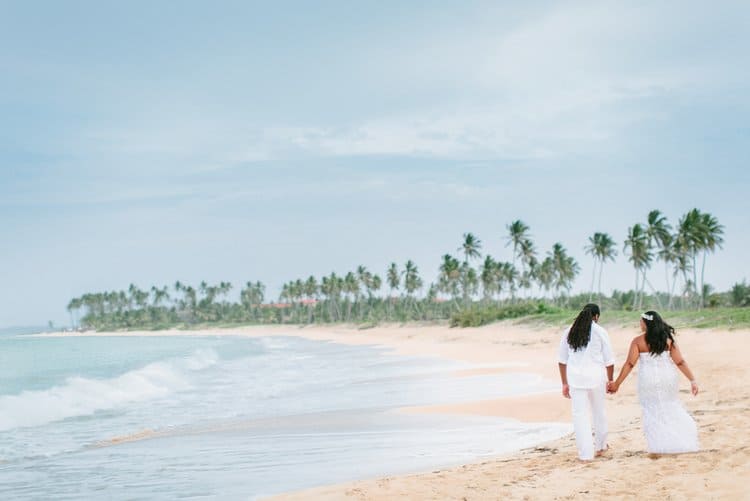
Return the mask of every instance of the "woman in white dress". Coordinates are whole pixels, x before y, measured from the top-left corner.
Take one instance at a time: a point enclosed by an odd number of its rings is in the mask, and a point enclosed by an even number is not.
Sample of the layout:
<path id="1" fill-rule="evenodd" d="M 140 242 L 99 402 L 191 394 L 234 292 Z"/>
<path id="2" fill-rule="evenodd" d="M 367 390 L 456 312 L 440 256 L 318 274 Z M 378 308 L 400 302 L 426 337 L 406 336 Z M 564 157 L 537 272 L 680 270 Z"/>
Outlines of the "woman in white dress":
<path id="1" fill-rule="evenodd" d="M 627 359 L 617 379 L 607 385 L 608 393 L 615 393 L 621 384 L 639 361 L 638 386 L 639 399 L 642 409 L 642 422 L 649 453 L 662 454 L 693 452 L 699 449 L 696 423 L 683 406 L 678 397 L 679 387 L 677 368 L 690 380 L 692 394 L 697 395 L 699 388 L 690 369 L 674 339 L 674 330 L 656 311 L 649 311 L 641 315 L 640 324 L 642 334 L 632 340 Z"/>

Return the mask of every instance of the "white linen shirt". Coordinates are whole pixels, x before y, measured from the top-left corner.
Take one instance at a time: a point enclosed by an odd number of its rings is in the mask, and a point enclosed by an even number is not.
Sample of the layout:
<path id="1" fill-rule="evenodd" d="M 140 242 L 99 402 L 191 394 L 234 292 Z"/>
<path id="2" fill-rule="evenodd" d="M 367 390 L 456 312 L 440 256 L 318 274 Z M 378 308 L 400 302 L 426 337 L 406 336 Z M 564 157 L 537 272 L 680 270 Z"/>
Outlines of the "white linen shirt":
<path id="1" fill-rule="evenodd" d="M 567 373 L 568 383 L 571 388 L 595 388 L 607 382 L 605 367 L 614 365 L 615 361 L 607 331 L 593 321 L 591 329 L 590 339 L 588 345 L 575 351 L 569 345 L 567 339 L 570 328 L 565 330 L 560 341 L 558 362 L 567 365 Z"/>

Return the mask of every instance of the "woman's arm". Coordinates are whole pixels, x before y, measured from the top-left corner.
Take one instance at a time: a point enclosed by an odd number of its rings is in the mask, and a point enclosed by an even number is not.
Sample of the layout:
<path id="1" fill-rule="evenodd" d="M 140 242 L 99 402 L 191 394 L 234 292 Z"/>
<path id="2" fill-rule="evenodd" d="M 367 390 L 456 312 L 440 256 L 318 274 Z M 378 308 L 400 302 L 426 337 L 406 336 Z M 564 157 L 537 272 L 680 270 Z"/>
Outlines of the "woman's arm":
<path id="1" fill-rule="evenodd" d="M 678 347 L 675 343 L 672 343 L 670 349 L 670 355 L 673 361 L 680 371 L 687 377 L 691 384 L 691 391 L 694 396 L 698 393 L 699 389 L 694 377 L 687 363 L 681 353 Z"/>
<path id="2" fill-rule="evenodd" d="M 561 379 L 562 387 L 562 395 L 566 398 L 570 398 L 569 386 L 567 379 L 567 365 L 563 363 L 559 363 L 559 370 Z"/>
<path id="3" fill-rule="evenodd" d="M 614 366 L 615 361 L 613 352 L 609 338 L 608 333 L 602 329 L 603 333 L 602 338 L 602 358 L 604 361 L 606 369 L 608 383 L 613 382 Z"/>
<path id="4" fill-rule="evenodd" d="M 567 331 L 561 336 L 558 352 L 558 362 L 560 375 L 562 386 L 562 395 L 566 398 L 570 398 L 569 387 L 567 377 L 567 364 L 569 356 L 569 346 L 567 340 Z"/>
<path id="5" fill-rule="evenodd" d="M 627 358 L 616 381 L 608 384 L 607 387 L 608 392 L 613 393 L 618 391 L 619 387 L 635 366 L 637 364 L 639 356 L 639 350 L 635 338 L 631 343 Z"/>

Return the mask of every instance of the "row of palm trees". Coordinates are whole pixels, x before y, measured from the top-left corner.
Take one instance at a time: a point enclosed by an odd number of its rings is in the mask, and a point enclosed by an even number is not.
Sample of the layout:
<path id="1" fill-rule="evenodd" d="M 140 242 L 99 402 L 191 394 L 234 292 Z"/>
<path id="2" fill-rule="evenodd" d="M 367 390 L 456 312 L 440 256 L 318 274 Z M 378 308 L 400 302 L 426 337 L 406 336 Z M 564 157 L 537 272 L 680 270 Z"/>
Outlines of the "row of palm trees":
<path id="1" fill-rule="evenodd" d="M 440 265 L 437 291 L 456 299 L 460 295 L 465 305 L 469 305 L 481 287 L 483 302 L 506 299 L 514 300 L 518 291 L 524 292 L 528 295 L 536 282 L 541 295 L 546 295 L 553 289 L 556 297 L 560 297 L 568 293 L 579 271 L 579 266 L 561 243 L 555 243 L 544 259 L 539 261 L 534 244 L 529 235 L 529 227 L 519 219 L 508 225 L 507 245 L 513 245 L 513 256 L 511 262 L 500 261 L 487 254 L 477 270 L 471 266 L 471 262 L 481 259 L 482 242 L 472 233 L 463 234 L 463 244 L 457 249 L 464 257 L 463 263 L 449 254 L 445 254 Z M 520 264 L 520 271 L 516 265 L 516 259 Z"/>
<path id="2" fill-rule="evenodd" d="M 679 299 L 686 305 L 703 307 L 709 291 L 704 279 L 707 255 L 723 247 L 724 228 L 712 214 L 693 209 L 679 218 L 676 228 L 672 227 L 665 216 L 658 209 L 649 212 L 645 223 L 637 223 L 628 228 L 623 249 L 635 271 L 635 281 L 633 307 L 642 307 L 645 289 L 647 284 L 660 306 L 670 309 L 674 306 L 675 293 L 678 282 L 682 280 L 682 293 Z M 614 260 L 617 255 L 616 244 L 612 237 L 606 233 L 596 232 L 590 239 L 585 251 L 594 258 L 594 272 L 590 291 L 594 291 L 594 279 L 598 268 L 599 280 L 598 293 L 601 297 L 601 280 L 602 270 L 605 262 Z M 661 304 L 661 298 L 648 276 L 654 261 L 664 262 L 667 305 Z M 700 277 L 698 275 L 698 262 L 701 258 Z"/>
<path id="3" fill-rule="evenodd" d="M 224 281 L 214 285 L 203 282 L 196 287 L 177 282 L 170 288 L 165 286 L 142 290 L 133 284 L 125 291 L 86 294 L 69 302 L 72 323 L 102 327 L 162 325 L 184 322 L 318 322 L 333 321 L 396 320 L 446 318 L 457 311 L 476 306 L 517 302 L 519 298 L 552 297 L 555 303 L 563 304 L 581 267 L 561 243 L 555 243 L 545 256 L 540 256 L 532 239 L 529 226 L 519 219 L 506 226 L 505 245 L 512 248 L 511 261 L 502 261 L 482 252 L 482 241 L 472 233 L 465 233 L 455 255 L 449 253 L 442 255 L 436 280 L 426 286 L 417 265 L 409 259 L 401 268 L 395 261 L 385 271 L 384 278 L 362 266 L 341 276 L 333 272 L 327 276 L 292 280 L 282 286 L 278 304 L 267 304 L 264 283 L 248 281 L 240 291 L 238 304 L 227 300 L 233 284 Z M 661 308 L 662 296 L 671 309 L 678 280 L 682 280 L 681 306 L 703 306 L 707 288 L 704 282 L 706 257 L 723 245 L 723 227 L 713 215 L 693 209 L 680 218 L 674 230 L 660 210 L 650 211 L 645 222 L 629 226 L 622 250 L 633 265 L 636 273 L 632 307 L 642 307 L 647 285 Z M 596 294 L 602 297 L 602 278 L 604 265 L 615 260 L 618 254 L 616 241 L 606 232 L 594 232 L 584 249 L 594 260 L 589 300 Z M 655 259 L 665 263 L 666 290 L 659 295 L 648 276 Z M 380 292 L 385 285 L 388 290 L 383 296 Z"/>
<path id="4" fill-rule="evenodd" d="M 527 238 L 521 246 L 522 273 L 517 272 L 513 263 L 496 261 L 487 255 L 478 270 L 471 263 L 481 257 L 481 241 L 468 232 L 458 250 L 463 254 L 463 262 L 449 254 L 443 255 L 437 282 L 431 283 L 423 296 L 424 281 L 416 264 L 410 259 L 402 267 L 392 262 L 385 273 L 385 280 L 364 266 L 340 276 L 334 272 L 319 279 L 313 276 L 288 282 L 283 285 L 279 299 L 282 304 L 265 304 L 265 286 L 260 282 L 247 282 L 239 295 L 240 303 L 231 303 L 225 299 L 232 289 L 232 283 L 224 282 L 214 285 L 203 282 L 196 287 L 177 281 L 171 289 L 165 286 L 142 290 L 132 283 L 127 290 L 88 294 L 71 300 L 68 305 L 72 324 L 100 328 L 163 326 L 179 323 L 232 322 L 315 322 L 446 319 L 453 313 L 472 304 L 481 287 L 484 302 L 514 300 L 519 287 L 529 289 L 531 277 L 539 276 L 543 289 L 568 290 L 578 271 L 578 266 L 561 244 L 556 244 L 535 275 L 536 268 L 532 246 Z M 378 294 L 385 284 L 388 289 L 386 297 Z"/>
<path id="5" fill-rule="evenodd" d="M 210 322 L 222 321 L 230 318 L 239 321 L 260 320 L 257 310 L 264 300 L 265 286 L 259 282 L 249 283 L 240 291 L 240 304 L 231 303 L 226 299 L 233 287 L 228 281 L 213 285 L 203 282 L 196 287 L 177 281 L 172 288 L 152 286 L 149 290 L 143 290 L 132 283 L 127 290 L 83 294 L 79 297 L 71 299 L 67 306 L 72 327 L 83 326 L 100 328 L 167 326 L 179 323 Z"/>

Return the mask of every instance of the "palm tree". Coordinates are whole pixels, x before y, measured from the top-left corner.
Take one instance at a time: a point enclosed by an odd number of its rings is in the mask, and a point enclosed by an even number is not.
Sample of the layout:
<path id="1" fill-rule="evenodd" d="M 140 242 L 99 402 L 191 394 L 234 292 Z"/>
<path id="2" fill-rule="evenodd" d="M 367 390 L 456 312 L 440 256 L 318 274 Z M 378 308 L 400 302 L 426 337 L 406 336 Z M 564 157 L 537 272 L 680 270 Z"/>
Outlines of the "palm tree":
<path id="1" fill-rule="evenodd" d="M 655 242 L 659 247 L 663 247 L 665 241 L 669 241 L 671 238 L 671 234 L 672 226 L 667 222 L 667 218 L 658 210 L 653 210 L 649 212 L 647 218 L 646 233 L 650 243 Z"/>
<path id="2" fill-rule="evenodd" d="M 648 213 L 647 219 L 646 232 L 648 240 L 648 245 L 649 249 L 658 248 L 657 258 L 669 257 L 669 252 L 668 248 L 671 246 L 673 238 L 671 232 L 672 228 L 667 219 L 659 210 L 653 210 Z M 644 281 L 648 282 L 644 271 Z M 669 292 L 669 285 L 667 282 L 667 292 Z M 665 261 L 665 269 L 669 266 Z M 657 293 L 657 301 L 661 302 Z M 656 291 L 651 287 L 655 295 Z"/>
<path id="3" fill-rule="evenodd" d="M 321 279 L 319 288 L 321 296 L 322 296 L 328 311 L 328 317 L 329 321 L 333 321 L 333 309 L 332 305 L 333 289 L 333 285 L 330 278 L 324 275 Z"/>
<path id="4" fill-rule="evenodd" d="M 486 255 L 480 270 L 480 279 L 482 287 L 484 300 L 487 301 L 494 296 L 498 289 L 498 264 L 490 255 Z"/>
<path id="5" fill-rule="evenodd" d="M 404 277 L 404 289 L 406 292 L 407 301 L 412 304 L 416 312 L 416 302 L 414 301 L 413 294 L 423 286 L 423 282 L 419 275 L 418 269 L 414 262 L 409 259 L 405 264 L 403 273 Z"/>
<path id="6" fill-rule="evenodd" d="M 77 329 L 77 323 L 75 318 L 74 313 L 81 308 L 82 303 L 80 298 L 74 298 L 68 303 L 67 307 L 67 311 L 69 312 L 71 320 L 71 329 Z"/>
<path id="7" fill-rule="evenodd" d="M 423 282 L 419 275 L 418 269 L 414 262 L 410 260 L 408 260 L 405 265 L 403 273 L 404 279 L 404 288 L 408 296 L 411 296 L 415 292 L 422 287 Z"/>
<path id="8" fill-rule="evenodd" d="M 358 281 L 367 294 L 368 302 L 368 306 L 372 298 L 372 274 L 365 266 L 361 265 L 357 267 L 356 273 Z M 360 297 L 357 298 L 358 316 L 361 320 L 363 317 L 365 308 L 363 302 Z"/>
<path id="9" fill-rule="evenodd" d="M 677 235 L 678 248 L 685 254 L 685 256 L 691 263 L 689 267 L 693 273 L 693 277 L 692 281 L 688 280 L 686 272 L 684 278 L 686 288 L 690 283 L 692 286 L 687 288 L 687 292 L 690 293 L 694 301 L 699 301 L 697 289 L 697 253 L 702 248 L 703 242 L 703 236 L 701 228 L 702 224 L 702 215 L 698 209 L 694 208 L 680 218 L 678 222 Z M 683 270 L 687 268 L 683 266 Z"/>
<path id="10" fill-rule="evenodd" d="M 513 248 L 513 258 L 512 263 L 515 267 L 515 260 L 518 253 L 518 249 L 522 242 L 529 237 L 528 233 L 530 228 L 520 220 L 517 220 L 506 226 L 509 235 L 506 238 L 507 242 L 506 247 L 512 244 Z"/>
<path id="11" fill-rule="evenodd" d="M 463 295 L 464 305 L 468 307 L 471 297 L 477 292 L 478 280 L 476 270 L 466 262 L 463 262 L 460 267 L 461 284 Z"/>
<path id="12" fill-rule="evenodd" d="M 428 288 L 427 293 L 425 299 L 425 305 L 427 310 L 430 314 L 430 317 L 427 319 L 433 320 L 439 318 L 439 309 L 437 296 L 439 291 L 439 286 L 434 283 L 431 283 Z"/>
<path id="13" fill-rule="evenodd" d="M 327 286 L 329 306 L 330 315 L 333 321 L 339 321 L 343 319 L 343 316 L 341 310 L 341 297 L 344 290 L 344 279 L 333 272 L 327 277 L 323 277 Z"/>
<path id="14" fill-rule="evenodd" d="M 568 293 L 573 282 L 579 271 L 579 266 L 573 257 L 567 255 L 567 251 L 561 243 L 555 243 L 548 257 L 551 259 L 554 279 L 553 283 L 559 296 L 563 295 L 559 292 L 563 289 Z"/>
<path id="15" fill-rule="evenodd" d="M 248 281 L 245 286 L 240 292 L 240 299 L 248 314 L 250 316 L 257 322 L 259 319 L 260 306 L 263 302 L 265 293 L 265 286 L 259 281 L 254 282 Z"/>
<path id="16" fill-rule="evenodd" d="M 387 271 L 387 281 L 390 289 L 389 296 L 393 297 L 393 292 L 399 289 L 400 283 L 400 279 L 401 275 L 399 271 L 396 263 L 391 263 L 391 264 Z"/>
<path id="17" fill-rule="evenodd" d="M 395 262 L 393 262 L 389 267 L 386 274 L 386 279 L 389 286 L 388 309 L 388 313 L 389 320 L 392 315 L 393 311 L 393 301 L 394 303 L 393 293 L 399 289 L 401 275 Z"/>
<path id="18" fill-rule="evenodd" d="M 551 288 L 554 281 L 554 265 L 551 257 L 547 256 L 539 266 L 536 274 L 536 278 L 541 290 L 542 288 L 545 292 L 545 297 Z"/>
<path id="19" fill-rule="evenodd" d="M 347 304 L 347 311 L 346 322 L 350 321 L 353 303 L 358 302 L 360 293 L 360 285 L 354 273 L 348 271 L 343 280 L 343 292 L 348 295 Z"/>
<path id="20" fill-rule="evenodd" d="M 657 254 L 657 259 L 665 263 L 665 270 L 666 292 L 669 295 L 668 300 L 667 309 L 671 310 L 673 306 L 674 283 L 670 284 L 670 266 L 675 264 L 678 259 L 678 247 L 675 235 L 669 234 L 669 236 L 662 241 L 660 248 Z"/>
<path id="21" fill-rule="evenodd" d="M 169 301 L 169 296 L 168 287 L 166 286 L 159 288 L 155 286 L 152 286 L 151 291 L 153 299 L 153 306 L 157 308 L 160 306 L 162 301 Z"/>
<path id="22" fill-rule="evenodd" d="M 191 322 L 195 321 L 197 317 L 197 293 L 195 289 L 191 286 L 187 286 L 182 288 L 183 296 L 182 304 L 184 305 L 184 309 L 187 310 L 188 315 Z"/>
<path id="23" fill-rule="evenodd" d="M 370 290 L 371 286 L 372 274 L 365 266 L 361 265 L 356 268 L 356 275 L 360 285 L 368 292 L 368 298 L 371 294 Z"/>
<path id="24" fill-rule="evenodd" d="M 481 248 L 481 241 L 471 233 L 465 233 L 463 236 L 464 240 L 462 246 L 458 248 L 458 252 L 463 252 L 464 256 L 464 262 L 460 269 L 461 283 L 463 291 L 463 297 L 464 305 L 468 305 L 470 301 L 472 287 L 470 273 L 473 269 L 468 262 L 472 259 L 479 258 L 481 255 L 479 251 Z"/>
<path id="25" fill-rule="evenodd" d="M 507 285 L 509 294 L 511 299 L 515 298 L 515 293 L 519 277 L 518 271 L 512 263 L 504 262 L 499 264 L 498 281 L 499 292 L 503 290 L 503 285 Z"/>
<path id="26" fill-rule="evenodd" d="M 450 295 L 455 303 L 455 301 L 459 293 L 460 264 L 457 259 L 448 254 L 443 255 L 442 262 L 440 266 L 440 273 L 438 281 L 438 288 L 443 292 Z"/>
<path id="27" fill-rule="evenodd" d="M 692 271 L 690 252 L 679 236 L 674 241 L 672 247 L 674 251 L 673 272 L 673 276 L 672 289 L 670 295 L 674 295 L 678 277 L 682 275 L 683 281 L 684 292 L 681 296 L 681 306 L 685 307 L 685 294 L 691 294 L 692 290 L 692 281 L 688 278 L 688 274 Z"/>
<path id="28" fill-rule="evenodd" d="M 309 324 L 313 323 L 313 314 L 316 305 L 319 292 L 319 287 L 316 278 L 311 275 L 304 283 L 303 288 L 303 292 L 308 301 L 307 304 L 307 312 L 308 310 L 307 323 Z"/>
<path id="29" fill-rule="evenodd" d="M 719 224 L 718 219 L 708 213 L 703 213 L 701 216 L 700 232 L 701 242 L 701 250 L 703 251 L 700 281 L 701 279 L 701 307 L 705 306 L 706 288 L 704 280 L 706 259 L 708 252 L 714 253 L 717 248 L 721 249 L 723 244 L 723 225 Z"/>
<path id="30" fill-rule="evenodd" d="M 458 252 L 463 252 L 465 257 L 464 262 L 467 263 L 472 259 L 482 257 L 479 251 L 481 248 L 481 241 L 471 233 L 466 233 L 462 236 L 464 240 L 462 246 L 458 248 Z"/>
<path id="31" fill-rule="evenodd" d="M 604 263 L 608 260 L 614 261 L 617 252 L 615 248 L 616 244 L 609 234 L 600 232 L 595 232 L 593 236 L 589 238 L 589 244 L 585 249 L 586 253 L 590 255 L 594 258 L 594 268 L 592 278 L 591 292 L 588 300 L 592 299 L 594 284 L 594 280 L 596 275 L 597 262 L 599 266 L 598 295 L 601 303 L 601 280 Z"/>
<path id="32" fill-rule="evenodd" d="M 629 248 L 629 261 L 633 263 L 636 273 L 635 294 L 633 308 L 642 306 L 642 291 L 640 285 L 640 278 L 642 273 L 645 279 L 645 270 L 650 264 L 653 256 L 648 245 L 648 237 L 646 232 L 641 224 L 636 224 L 628 229 L 628 236 L 624 242 L 623 251 L 627 254 Z"/>
<path id="33" fill-rule="evenodd" d="M 221 298 L 226 298 L 226 297 L 232 289 L 233 287 L 231 283 L 227 282 L 221 281 L 218 287 L 218 291 L 217 295 Z M 222 302 L 223 305 L 226 302 Z"/>
<path id="34" fill-rule="evenodd" d="M 382 285 L 382 278 L 377 274 L 373 274 L 370 283 L 370 291 L 377 293 L 381 289 Z M 373 312 L 374 308 L 372 296 L 369 300 L 370 304 L 370 314 Z"/>
<path id="35" fill-rule="evenodd" d="M 531 282 L 536 264 L 536 251 L 533 242 L 530 238 L 526 238 L 519 244 L 518 251 L 522 267 L 520 276 L 519 287 L 522 289 L 527 290 L 531 288 Z"/>
<path id="36" fill-rule="evenodd" d="M 382 286 L 382 281 L 381 277 L 377 274 L 372 275 L 371 284 L 371 290 L 376 292 L 380 290 Z"/>

